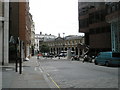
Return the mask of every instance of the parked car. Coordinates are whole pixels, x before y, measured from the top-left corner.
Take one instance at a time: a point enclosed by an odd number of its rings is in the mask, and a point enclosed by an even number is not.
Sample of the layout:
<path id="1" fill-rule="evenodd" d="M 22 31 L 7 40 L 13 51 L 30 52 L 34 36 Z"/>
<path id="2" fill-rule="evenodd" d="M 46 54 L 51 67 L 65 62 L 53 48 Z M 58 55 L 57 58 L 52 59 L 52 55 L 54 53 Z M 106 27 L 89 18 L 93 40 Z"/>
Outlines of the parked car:
<path id="1" fill-rule="evenodd" d="M 42 56 L 48 58 L 53 58 L 54 56 L 54 54 L 50 53 L 46 53 Z"/>
<path id="2" fill-rule="evenodd" d="M 55 56 L 51 54 L 48 54 L 47 57 L 49 58 L 53 58 Z"/>
<path id="3" fill-rule="evenodd" d="M 120 65 L 120 53 L 116 52 L 100 52 L 97 57 L 96 57 L 94 62 L 96 66 L 98 64 L 109 66 L 112 65 L 118 65 L 116 66 Z"/>
<path id="4" fill-rule="evenodd" d="M 71 60 L 75 60 L 79 61 L 80 60 L 78 55 L 73 54 L 71 58 Z"/>
<path id="5" fill-rule="evenodd" d="M 59 57 L 63 57 L 67 56 L 67 53 L 61 53 L 57 56 Z"/>

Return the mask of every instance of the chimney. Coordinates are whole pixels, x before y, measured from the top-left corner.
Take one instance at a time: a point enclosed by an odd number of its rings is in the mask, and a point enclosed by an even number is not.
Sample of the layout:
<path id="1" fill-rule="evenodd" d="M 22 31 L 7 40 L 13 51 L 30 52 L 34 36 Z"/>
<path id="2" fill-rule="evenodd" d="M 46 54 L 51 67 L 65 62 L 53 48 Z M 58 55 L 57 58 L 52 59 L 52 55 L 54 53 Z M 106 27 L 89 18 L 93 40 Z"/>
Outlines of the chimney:
<path id="1" fill-rule="evenodd" d="M 40 35 L 42 35 L 42 32 L 40 32 Z"/>
<path id="2" fill-rule="evenodd" d="M 58 37 L 60 37 L 60 33 L 58 33 Z"/>

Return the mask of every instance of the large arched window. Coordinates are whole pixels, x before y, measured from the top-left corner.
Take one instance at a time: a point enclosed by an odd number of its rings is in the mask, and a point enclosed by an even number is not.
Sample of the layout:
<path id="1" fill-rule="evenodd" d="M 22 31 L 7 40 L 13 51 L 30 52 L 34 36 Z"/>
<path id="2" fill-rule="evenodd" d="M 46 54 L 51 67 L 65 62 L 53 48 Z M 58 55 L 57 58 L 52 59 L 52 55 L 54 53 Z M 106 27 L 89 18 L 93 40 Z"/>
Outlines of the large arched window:
<path id="1" fill-rule="evenodd" d="M 112 8 L 112 12 L 116 11 L 115 10 L 115 5 L 113 5 Z"/>

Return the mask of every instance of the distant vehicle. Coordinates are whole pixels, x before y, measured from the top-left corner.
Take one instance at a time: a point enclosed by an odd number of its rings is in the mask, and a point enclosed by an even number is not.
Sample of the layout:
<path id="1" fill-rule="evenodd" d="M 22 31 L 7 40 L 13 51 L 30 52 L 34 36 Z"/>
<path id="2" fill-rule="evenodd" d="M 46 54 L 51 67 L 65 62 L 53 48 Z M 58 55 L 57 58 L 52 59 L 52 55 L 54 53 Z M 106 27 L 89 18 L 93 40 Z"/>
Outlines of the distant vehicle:
<path id="1" fill-rule="evenodd" d="M 120 65 L 120 53 L 116 52 L 100 52 L 97 57 L 96 57 L 94 62 L 96 66 L 98 64 L 109 66 L 112 65 L 118 65 L 116 66 Z"/>
<path id="2" fill-rule="evenodd" d="M 59 57 L 63 57 L 67 56 L 67 53 L 61 53 L 57 56 Z"/>
<path id="3" fill-rule="evenodd" d="M 73 54 L 71 58 L 71 60 L 74 60 L 79 61 L 80 60 L 78 55 Z"/>
<path id="4" fill-rule="evenodd" d="M 46 53 L 42 56 L 48 58 L 53 58 L 54 56 L 54 54 L 50 53 Z"/>
<path id="5" fill-rule="evenodd" d="M 63 57 L 67 56 L 67 51 L 61 51 L 60 53 L 55 56 L 56 57 Z"/>

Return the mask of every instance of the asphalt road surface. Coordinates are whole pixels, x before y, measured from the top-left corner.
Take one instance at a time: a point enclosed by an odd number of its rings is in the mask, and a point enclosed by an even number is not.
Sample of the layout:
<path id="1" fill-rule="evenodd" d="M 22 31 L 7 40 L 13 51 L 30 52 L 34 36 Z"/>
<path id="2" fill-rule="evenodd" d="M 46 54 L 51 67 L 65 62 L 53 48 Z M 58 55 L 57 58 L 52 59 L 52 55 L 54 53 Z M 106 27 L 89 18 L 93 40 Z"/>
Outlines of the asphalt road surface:
<path id="1" fill-rule="evenodd" d="M 56 58 L 52 59 L 42 58 L 37 61 L 39 61 L 40 67 L 43 71 L 49 75 L 58 87 L 63 88 L 118 88 L 118 76 L 119 72 L 117 71 L 119 71 L 118 67 L 110 67 L 94 65 L 94 63 L 86 63 L 88 62 L 83 63 L 80 61 L 72 61 L 68 60 L 54 59 Z"/>

